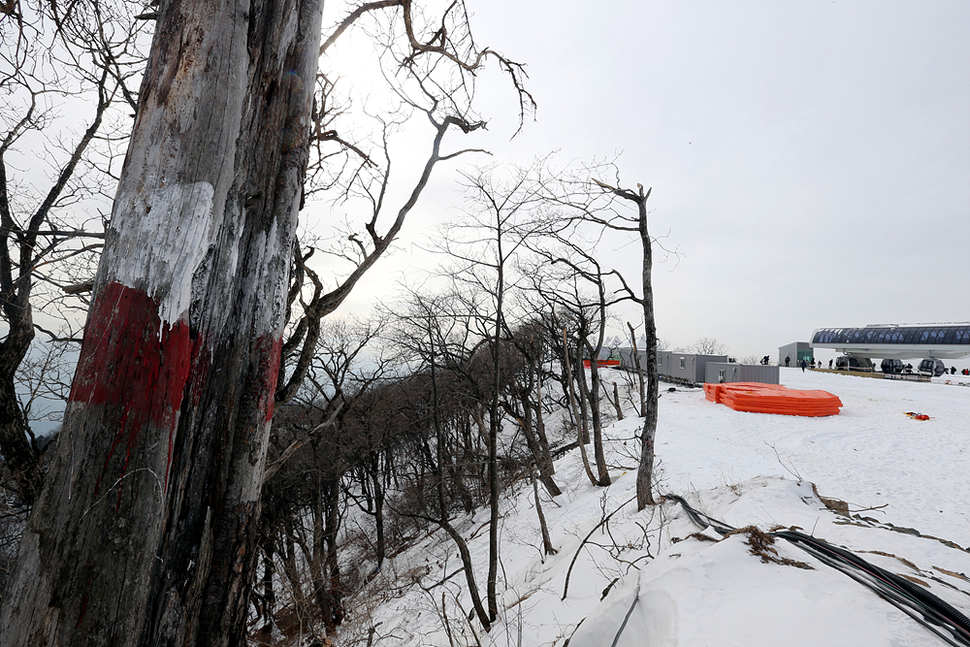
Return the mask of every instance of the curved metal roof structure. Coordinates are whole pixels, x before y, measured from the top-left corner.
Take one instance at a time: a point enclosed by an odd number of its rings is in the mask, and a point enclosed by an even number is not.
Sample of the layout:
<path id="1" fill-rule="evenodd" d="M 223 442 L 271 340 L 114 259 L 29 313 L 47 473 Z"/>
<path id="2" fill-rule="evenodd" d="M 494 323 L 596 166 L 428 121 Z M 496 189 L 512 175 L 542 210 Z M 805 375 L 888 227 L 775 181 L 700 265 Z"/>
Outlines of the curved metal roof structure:
<path id="1" fill-rule="evenodd" d="M 892 359 L 926 358 L 959 359 L 970 355 L 970 323 L 953 323 L 949 324 L 895 324 L 871 325 L 861 328 L 825 328 L 814 331 L 810 344 L 813 348 L 818 347 L 836 349 L 856 357 Z"/>

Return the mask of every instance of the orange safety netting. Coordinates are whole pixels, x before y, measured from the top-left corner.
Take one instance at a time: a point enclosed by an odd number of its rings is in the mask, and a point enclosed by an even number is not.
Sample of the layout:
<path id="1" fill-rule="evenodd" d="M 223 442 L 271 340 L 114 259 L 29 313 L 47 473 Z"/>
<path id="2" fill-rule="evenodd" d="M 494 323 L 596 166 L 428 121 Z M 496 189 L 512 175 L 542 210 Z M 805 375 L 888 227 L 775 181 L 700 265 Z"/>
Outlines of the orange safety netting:
<path id="1" fill-rule="evenodd" d="M 609 367 L 620 366 L 621 363 L 620 360 L 597 360 L 597 365 L 603 367 Z M 583 362 L 584 368 L 591 368 L 590 360 L 586 359 Z"/>
<path id="2" fill-rule="evenodd" d="M 778 384 L 744 383 L 704 384 L 705 395 L 708 400 L 717 403 L 722 403 L 735 410 L 740 411 L 817 417 L 822 416 L 837 415 L 843 402 L 836 396 L 823 390 L 793 390 Z"/>

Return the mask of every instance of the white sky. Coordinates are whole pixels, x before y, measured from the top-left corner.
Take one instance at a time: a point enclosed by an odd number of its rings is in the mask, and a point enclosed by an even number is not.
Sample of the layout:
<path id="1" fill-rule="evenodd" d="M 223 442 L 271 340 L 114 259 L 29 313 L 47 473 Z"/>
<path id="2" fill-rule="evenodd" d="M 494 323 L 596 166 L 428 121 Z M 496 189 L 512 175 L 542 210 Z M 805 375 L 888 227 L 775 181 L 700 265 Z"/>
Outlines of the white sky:
<path id="1" fill-rule="evenodd" d="M 653 187 L 651 230 L 682 256 L 654 268 L 658 334 L 673 346 L 687 346 L 705 335 L 725 342 L 734 357 L 775 355 L 779 345 L 808 338 L 817 327 L 970 320 L 970 1 L 775 2 L 741 1 L 726 2 L 493 0 L 470 3 L 477 40 L 528 66 L 529 86 L 539 104 L 537 120 L 509 143 L 515 125 L 513 96 L 496 73 L 483 79 L 478 94 L 490 123 L 487 135 L 474 141 L 500 160 L 524 164 L 556 148 L 564 160 L 606 159 L 619 151 L 623 182 Z M 384 291 L 432 220 L 448 215 L 448 184 L 442 178 L 422 201 L 422 211 L 401 241 L 401 249 L 355 298 L 363 299 Z M 637 276 L 635 245 L 626 264 L 623 250 L 613 253 L 627 276 Z M 453 146 L 469 145 L 454 137 Z"/>

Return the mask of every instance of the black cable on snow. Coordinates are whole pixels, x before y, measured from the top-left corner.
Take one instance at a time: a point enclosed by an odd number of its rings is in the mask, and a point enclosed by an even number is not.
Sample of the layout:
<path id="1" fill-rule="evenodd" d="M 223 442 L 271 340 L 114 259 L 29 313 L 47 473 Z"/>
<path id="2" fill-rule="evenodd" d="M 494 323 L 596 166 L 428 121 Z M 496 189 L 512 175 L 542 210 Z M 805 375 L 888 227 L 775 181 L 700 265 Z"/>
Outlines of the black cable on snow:
<path id="1" fill-rule="evenodd" d="M 801 548 L 806 549 L 828 565 L 837 567 L 841 563 L 869 576 L 876 586 L 869 586 L 890 598 L 919 609 L 927 621 L 945 628 L 963 644 L 970 645 L 970 619 L 946 602 L 909 580 L 875 565 L 848 551 L 831 545 L 823 541 L 796 531 L 782 530 L 770 534 L 780 537 Z"/>
<path id="2" fill-rule="evenodd" d="M 628 609 L 623 621 L 613 640 L 611 647 L 616 647 L 617 644 L 639 599 L 639 592 L 640 588 L 639 579 L 638 579 L 633 601 Z"/>
<path id="3" fill-rule="evenodd" d="M 820 539 L 792 530 L 780 530 L 768 534 L 786 540 L 817 558 L 821 562 L 838 570 L 871 589 L 912 617 L 951 645 L 970 645 L 970 619 L 948 603 L 907 579 L 872 564 L 847 550 L 836 547 Z M 666 494 L 665 497 L 680 504 L 692 522 L 702 529 L 711 527 L 721 535 L 727 535 L 736 529 L 695 509 L 678 495 Z"/>
<path id="4" fill-rule="evenodd" d="M 686 513 L 693 523 L 703 530 L 711 526 L 715 531 L 722 535 L 726 535 L 736 530 L 736 529 L 701 512 L 695 509 L 687 503 L 685 499 L 677 495 L 668 493 L 663 495 L 663 497 L 677 502 L 682 506 Z"/>
<path id="5" fill-rule="evenodd" d="M 934 609 L 911 597 L 901 594 L 900 590 L 890 585 L 887 580 L 867 570 L 861 569 L 849 562 L 833 557 L 831 552 L 817 550 L 816 546 L 795 544 L 822 562 L 832 567 L 872 590 L 935 634 L 947 643 L 956 647 L 960 647 L 970 644 L 960 634 L 959 629 L 938 614 Z"/>

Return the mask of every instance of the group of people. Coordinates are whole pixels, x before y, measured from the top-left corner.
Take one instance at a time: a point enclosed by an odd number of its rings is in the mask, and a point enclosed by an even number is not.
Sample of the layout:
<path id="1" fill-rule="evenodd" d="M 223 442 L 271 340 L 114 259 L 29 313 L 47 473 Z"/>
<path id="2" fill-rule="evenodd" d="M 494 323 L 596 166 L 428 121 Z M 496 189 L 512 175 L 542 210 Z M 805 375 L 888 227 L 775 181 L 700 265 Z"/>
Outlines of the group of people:
<path id="1" fill-rule="evenodd" d="M 798 365 L 803 371 L 807 368 L 822 368 L 822 360 L 813 360 L 809 362 L 803 359 L 799 361 Z M 785 358 L 784 362 L 786 367 L 791 367 L 791 359 L 790 355 Z M 762 359 L 761 364 L 768 365 L 770 357 L 766 356 Z M 829 368 L 832 369 L 832 360 L 829 360 Z"/>
<path id="2" fill-rule="evenodd" d="M 806 368 L 821 369 L 823 365 L 821 360 L 817 360 L 807 361 L 803 359 L 797 363 L 804 373 Z M 785 357 L 784 363 L 785 367 L 791 367 L 791 355 Z M 761 365 L 769 365 L 770 360 L 769 356 L 764 356 L 761 360 Z M 912 364 L 907 364 L 904 368 L 902 372 L 911 373 L 913 368 Z M 959 373 L 965 376 L 970 376 L 970 369 L 964 368 Z M 957 371 L 956 367 L 951 366 L 949 369 L 949 374 L 956 375 Z M 828 365 L 830 371 L 833 367 L 833 360 L 829 358 Z M 944 367 L 944 375 L 948 371 Z"/>

